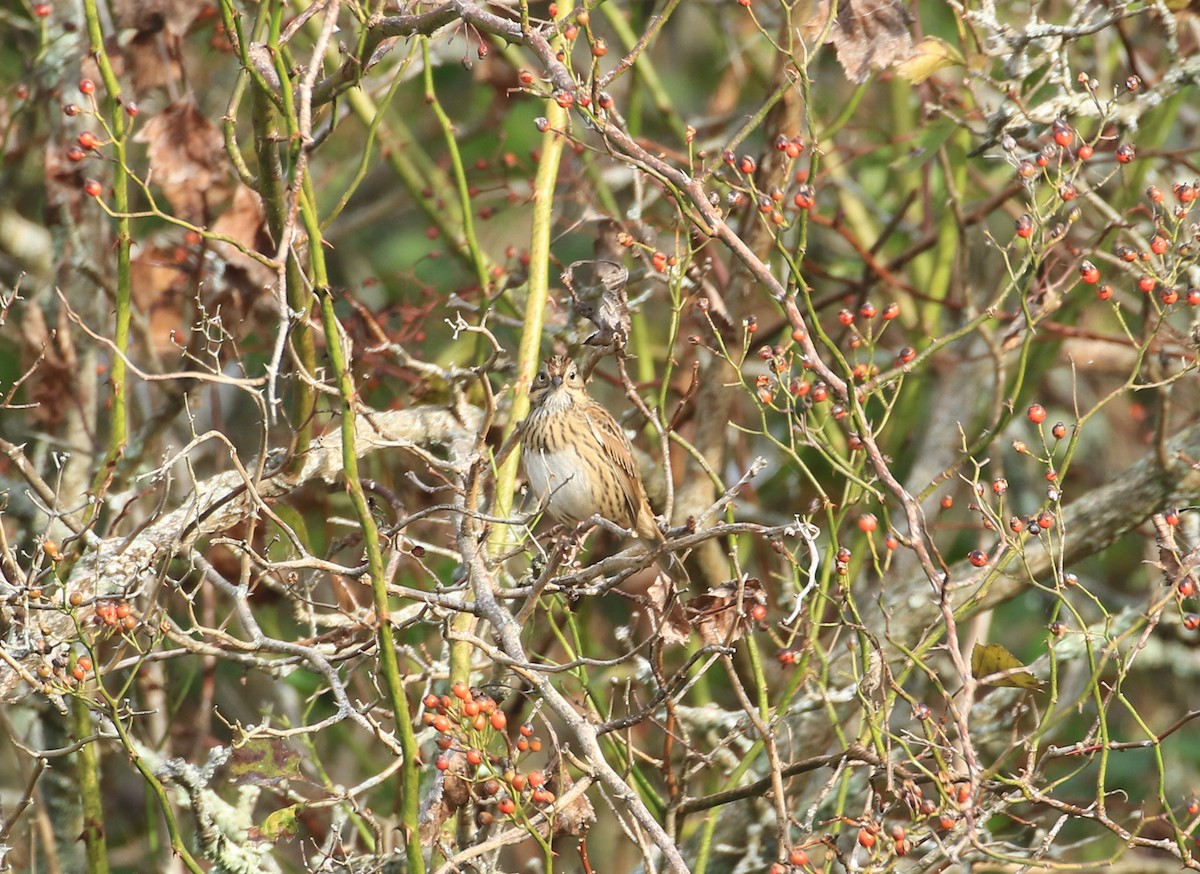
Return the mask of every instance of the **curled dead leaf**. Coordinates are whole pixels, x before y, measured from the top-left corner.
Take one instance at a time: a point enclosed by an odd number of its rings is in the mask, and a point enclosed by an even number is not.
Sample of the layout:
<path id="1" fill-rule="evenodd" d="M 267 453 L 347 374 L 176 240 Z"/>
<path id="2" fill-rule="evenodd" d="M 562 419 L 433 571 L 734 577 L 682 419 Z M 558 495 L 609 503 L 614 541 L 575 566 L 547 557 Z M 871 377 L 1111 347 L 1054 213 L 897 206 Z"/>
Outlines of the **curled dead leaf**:
<path id="1" fill-rule="evenodd" d="M 834 45 L 837 58 L 850 81 L 860 83 L 866 80 L 872 68 L 884 69 L 908 57 L 912 50 L 911 29 L 915 19 L 904 0 L 837 0 L 835 20 L 830 24 L 829 17 L 834 7 L 830 0 L 821 0 L 814 15 L 801 27 L 809 39 L 817 38 L 828 30 L 827 41 Z"/>
<path id="2" fill-rule="evenodd" d="M 578 314 L 595 324 L 598 330 L 585 340 L 587 344 L 607 348 L 625 348 L 631 326 L 626 289 L 628 270 L 616 261 L 602 259 L 577 261 L 570 264 L 561 278 L 571 295 Z"/>
<path id="3" fill-rule="evenodd" d="M 740 588 L 737 580 L 728 580 L 711 589 L 707 593 L 688 600 L 683 606 L 688 626 L 695 628 L 704 644 L 720 646 L 732 644 L 744 636 L 745 626 L 755 606 L 766 606 L 766 594 L 760 581 L 749 577 Z M 737 596 L 740 589 L 741 595 L 740 602 Z"/>
<path id="4" fill-rule="evenodd" d="M 151 173 L 151 181 L 158 186 L 177 216 L 198 224 L 205 224 L 214 205 L 223 201 L 233 192 L 230 186 L 230 168 L 221 133 L 199 110 L 191 94 L 168 106 L 148 121 L 134 137 L 135 141 L 146 143 Z"/>

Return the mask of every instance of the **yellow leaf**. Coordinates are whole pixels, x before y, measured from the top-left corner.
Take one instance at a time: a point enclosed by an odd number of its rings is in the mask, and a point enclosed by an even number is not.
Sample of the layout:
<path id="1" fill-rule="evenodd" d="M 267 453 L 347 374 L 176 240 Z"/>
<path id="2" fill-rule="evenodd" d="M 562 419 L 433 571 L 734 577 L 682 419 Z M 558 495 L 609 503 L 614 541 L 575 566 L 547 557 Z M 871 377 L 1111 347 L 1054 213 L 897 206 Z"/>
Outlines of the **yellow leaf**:
<path id="1" fill-rule="evenodd" d="M 917 44 L 907 58 L 895 65 L 896 73 L 914 84 L 921 84 L 939 69 L 966 63 L 961 54 L 951 45 L 936 37 L 927 37 Z"/>
<path id="2" fill-rule="evenodd" d="M 996 687 L 1012 687 L 1033 690 L 1039 689 L 1042 684 L 1032 673 L 1021 669 L 1025 667 L 1021 661 L 1002 645 L 976 643 L 972 652 L 971 663 L 972 675 L 986 685 Z"/>
<path id="3" fill-rule="evenodd" d="M 277 840 L 282 837 L 294 837 L 298 830 L 297 813 L 299 805 L 294 804 L 275 811 L 268 815 L 261 827 L 262 836 L 269 840 Z"/>

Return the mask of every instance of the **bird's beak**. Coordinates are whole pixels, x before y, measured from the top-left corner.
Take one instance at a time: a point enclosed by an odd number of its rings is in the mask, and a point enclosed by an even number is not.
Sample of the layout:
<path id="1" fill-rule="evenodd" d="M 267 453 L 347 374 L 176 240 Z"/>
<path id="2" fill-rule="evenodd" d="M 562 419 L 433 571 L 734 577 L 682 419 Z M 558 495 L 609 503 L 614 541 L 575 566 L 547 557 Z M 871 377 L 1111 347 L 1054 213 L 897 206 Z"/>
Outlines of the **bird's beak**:
<path id="1" fill-rule="evenodd" d="M 554 388 L 558 388 L 562 386 L 563 379 L 561 375 L 556 375 L 551 378 L 552 384 Z"/>

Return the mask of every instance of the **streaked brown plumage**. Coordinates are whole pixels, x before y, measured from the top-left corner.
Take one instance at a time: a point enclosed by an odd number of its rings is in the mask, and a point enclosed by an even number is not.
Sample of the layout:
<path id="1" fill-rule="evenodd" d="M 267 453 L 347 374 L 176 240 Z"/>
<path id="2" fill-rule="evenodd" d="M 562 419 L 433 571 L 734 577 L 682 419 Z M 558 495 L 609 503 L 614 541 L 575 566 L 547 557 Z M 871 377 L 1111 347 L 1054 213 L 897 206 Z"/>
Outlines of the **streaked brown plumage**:
<path id="1" fill-rule="evenodd" d="M 647 498 L 628 438 L 608 410 L 588 395 L 575 363 L 568 357 L 556 355 L 548 358 L 536 377 L 530 394 L 531 411 L 519 428 L 524 470 L 534 493 L 556 520 L 573 526 L 597 514 L 625 528 L 634 530 L 640 538 L 656 542 L 663 540 Z"/>

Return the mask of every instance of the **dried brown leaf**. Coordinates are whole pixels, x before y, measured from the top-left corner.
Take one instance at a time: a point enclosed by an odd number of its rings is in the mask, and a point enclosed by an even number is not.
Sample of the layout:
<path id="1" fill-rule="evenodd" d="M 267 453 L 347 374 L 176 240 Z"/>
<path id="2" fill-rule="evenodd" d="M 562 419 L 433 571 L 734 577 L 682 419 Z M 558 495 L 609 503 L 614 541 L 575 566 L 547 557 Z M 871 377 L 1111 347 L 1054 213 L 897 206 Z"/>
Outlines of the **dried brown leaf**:
<path id="1" fill-rule="evenodd" d="M 235 190 L 230 205 L 212 224 L 212 232 L 235 241 L 247 250 L 263 252 L 270 243 L 265 234 L 265 214 L 260 196 L 253 190 L 239 183 Z M 246 254 L 233 244 L 223 241 L 215 241 L 212 248 L 228 263 L 246 273 L 252 285 L 261 288 L 274 282 L 274 272 L 268 267 Z"/>
<path id="2" fill-rule="evenodd" d="M 445 770 L 438 770 L 434 785 L 423 802 L 419 817 L 419 831 L 423 846 L 433 846 L 446 822 L 456 815 L 458 811 L 471 802 L 469 775 L 469 766 L 463 753 L 457 751 L 448 753 L 449 767 Z"/>
<path id="3" fill-rule="evenodd" d="M 173 103 L 149 120 L 135 136 L 135 141 L 147 143 L 152 182 L 158 185 L 174 211 L 180 218 L 200 224 L 206 223 L 212 206 L 226 199 L 230 194 L 230 170 L 221 132 L 198 109 L 193 96 L 189 95 Z"/>
<path id="4" fill-rule="evenodd" d="M 683 606 L 688 626 L 696 630 L 705 644 L 719 646 L 734 643 L 744 635 L 745 622 L 754 606 L 766 604 L 766 595 L 759 580 L 750 577 L 742 586 L 740 603 L 738 598 L 739 586 L 737 580 L 728 580 L 711 589 L 707 593 L 688 600 Z"/>
<path id="5" fill-rule="evenodd" d="M 631 327 L 626 288 L 628 270 L 616 261 L 606 260 L 573 261 L 562 275 L 562 281 L 571 293 L 577 312 L 597 326 L 597 330 L 584 343 L 604 348 L 625 348 Z"/>
<path id="6" fill-rule="evenodd" d="M 72 403 L 78 392 L 78 361 L 71 337 L 71 324 L 65 308 L 59 308 L 56 329 L 50 329 L 41 308 L 35 305 L 25 307 L 21 321 L 21 349 L 22 369 L 35 368 L 24 385 L 28 402 L 36 406 L 30 411 L 34 419 L 48 431 L 62 424 L 66 415 L 66 405 Z"/>
<path id="7" fill-rule="evenodd" d="M 173 335 L 179 335 L 186 322 L 180 309 L 189 278 L 188 274 L 175 259 L 175 251 L 151 246 L 133 259 L 130 266 L 131 286 L 133 301 L 138 310 L 148 317 L 150 336 L 157 354 L 164 355 L 174 349 Z"/>
<path id="8" fill-rule="evenodd" d="M 155 33 L 165 30 L 175 36 L 184 36 L 196 20 L 202 17 L 207 18 L 217 14 L 217 4 L 187 0 L 116 0 L 114 7 L 115 16 L 121 29 L 133 29 L 141 33 Z"/>
<path id="9" fill-rule="evenodd" d="M 553 819 L 555 835 L 570 835 L 581 838 L 596 821 L 595 809 L 585 793 L 581 793 L 576 797 L 556 807 Z M 559 800 L 566 795 L 575 783 L 562 765 L 557 753 L 548 761 L 545 771 L 548 775 L 547 786 Z"/>
<path id="10" fill-rule="evenodd" d="M 914 19 L 906 3 L 901 0 L 838 0 L 836 18 L 829 30 L 827 41 L 833 44 L 839 62 L 850 80 L 857 83 L 865 82 L 872 68 L 883 69 L 910 57 L 912 50 L 912 38 L 911 31 Z M 823 33 L 828 22 L 832 7 L 831 0 L 821 0 L 817 12 L 803 27 L 810 39 Z"/>

